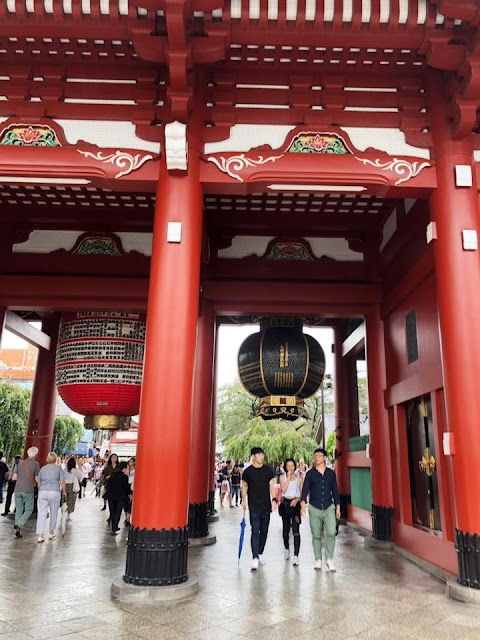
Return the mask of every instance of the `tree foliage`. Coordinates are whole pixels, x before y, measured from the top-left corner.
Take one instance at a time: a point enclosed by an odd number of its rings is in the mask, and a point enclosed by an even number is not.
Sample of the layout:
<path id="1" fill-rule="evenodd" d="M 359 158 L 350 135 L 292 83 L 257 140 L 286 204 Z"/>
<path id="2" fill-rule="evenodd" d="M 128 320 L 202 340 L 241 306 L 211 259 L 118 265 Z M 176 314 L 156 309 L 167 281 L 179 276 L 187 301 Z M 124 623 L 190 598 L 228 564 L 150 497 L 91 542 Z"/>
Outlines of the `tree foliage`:
<path id="1" fill-rule="evenodd" d="M 332 462 L 334 461 L 335 446 L 336 440 L 336 436 L 335 432 L 331 432 L 328 437 L 326 443 L 325 447 L 327 452 L 328 459 Z"/>
<path id="2" fill-rule="evenodd" d="M 311 459 L 311 454 L 316 445 L 312 438 L 316 433 L 322 419 L 322 394 L 320 390 L 313 396 L 305 400 L 305 405 L 310 418 L 301 418 L 292 422 L 281 420 L 266 421 L 253 415 L 257 406 L 257 399 L 248 394 L 238 379 L 233 383 L 224 385 L 219 389 L 217 399 L 217 438 L 225 446 L 225 455 L 237 459 L 248 459 L 251 446 L 261 446 L 265 451 L 269 461 L 273 462 L 283 460 L 287 457 Z M 330 380 L 329 385 L 323 389 L 323 411 L 325 415 L 334 413 L 334 380 Z M 362 414 L 368 414 L 368 402 L 366 378 L 358 376 L 358 387 L 359 409 Z M 335 433 L 328 437 L 326 446 L 329 457 L 332 462 L 335 445 Z"/>
<path id="3" fill-rule="evenodd" d="M 290 423 L 283 421 L 263 421 L 260 417 L 250 421 L 249 425 L 243 432 L 229 438 L 225 443 L 224 456 L 234 459 L 243 460 L 249 459 L 251 447 L 261 446 L 265 453 L 265 463 L 279 462 L 291 457 L 298 461 L 301 457 L 307 461 L 312 459 L 314 450 L 317 445 L 316 441 L 295 430 Z"/>
<path id="4" fill-rule="evenodd" d="M 22 454 L 25 441 L 31 397 L 31 390 L 8 381 L 0 381 L 0 450 L 3 450 L 6 460 L 11 460 L 15 454 Z M 55 416 L 52 448 L 57 454 L 61 455 L 65 446 L 69 450 L 75 447 L 83 432 L 83 427 L 79 421 L 67 415 Z"/>
<path id="5" fill-rule="evenodd" d="M 233 383 L 224 385 L 218 390 L 216 415 L 217 429 L 217 438 L 224 445 L 234 436 L 242 433 L 259 420 L 263 423 L 262 419 L 254 418 L 257 400 L 246 391 L 238 379 Z M 317 392 L 313 397 L 305 399 L 305 404 L 309 418 L 301 418 L 288 424 L 293 425 L 293 429 L 299 431 L 308 436 L 313 436 L 316 432 L 317 428 L 321 421 L 322 411 L 321 393 Z M 333 412 L 333 394 L 332 389 L 325 389 L 324 396 L 324 409 L 325 413 Z M 274 420 L 275 425 L 284 425 L 288 422 L 281 420 Z"/>
<path id="6" fill-rule="evenodd" d="M 57 415 L 54 420 L 54 426 L 52 444 L 52 450 L 58 455 L 62 455 L 64 450 L 69 451 L 75 448 L 76 445 L 83 433 L 83 427 L 81 423 L 73 417 L 66 415 Z"/>
<path id="7" fill-rule="evenodd" d="M 2 381 L 0 384 L 0 447 L 4 452 L 6 460 L 10 460 L 14 455 L 22 453 L 24 444 L 28 417 L 31 393 L 28 388 L 24 388 L 8 381 Z"/>

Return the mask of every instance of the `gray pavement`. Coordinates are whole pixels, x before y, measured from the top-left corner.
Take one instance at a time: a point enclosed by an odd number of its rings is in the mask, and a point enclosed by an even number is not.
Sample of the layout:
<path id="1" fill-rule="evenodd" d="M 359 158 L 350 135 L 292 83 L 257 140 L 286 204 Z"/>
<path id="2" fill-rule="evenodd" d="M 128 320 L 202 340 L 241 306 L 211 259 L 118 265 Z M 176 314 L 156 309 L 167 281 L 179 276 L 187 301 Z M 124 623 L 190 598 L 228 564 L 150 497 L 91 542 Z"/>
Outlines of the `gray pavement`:
<path id="1" fill-rule="evenodd" d="M 33 519 L 28 523 L 20 540 L 13 538 L 13 519 L 0 517 L 0 640 L 115 638 L 223 640 L 227 637 L 273 640 L 313 637 L 348 640 L 400 639 L 445 640 L 480 640 L 480 608 L 446 599 L 444 586 L 394 552 L 381 552 L 364 549 L 362 535 L 343 526 L 337 539 L 336 556 L 337 572 L 314 571 L 308 520 L 301 525 L 302 543 L 299 568 L 284 560 L 280 517 L 273 513 L 265 555 L 267 563 L 256 572 L 250 572 L 249 529 L 247 525 L 244 551 L 239 567 L 236 559 L 241 508 L 219 510 L 220 520 L 210 526 L 217 539 L 217 544 L 209 547 L 190 549 L 188 570 L 200 578 L 200 592 L 189 601 L 173 606 L 141 606 L 118 604 L 109 599 L 111 581 L 123 572 L 125 557 L 125 535 L 111 538 L 106 522 L 106 512 L 100 510 L 101 502 L 92 496 L 79 502 L 65 537 L 37 545 Z"/>

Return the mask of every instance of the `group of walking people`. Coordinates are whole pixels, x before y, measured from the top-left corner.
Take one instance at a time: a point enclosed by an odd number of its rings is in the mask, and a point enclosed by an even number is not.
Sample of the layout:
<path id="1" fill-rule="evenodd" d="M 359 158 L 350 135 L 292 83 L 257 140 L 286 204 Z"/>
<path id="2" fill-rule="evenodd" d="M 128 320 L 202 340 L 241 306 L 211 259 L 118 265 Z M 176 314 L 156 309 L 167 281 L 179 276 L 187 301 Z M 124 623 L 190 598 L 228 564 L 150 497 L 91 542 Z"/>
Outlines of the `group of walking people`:
<path id="1" fill-rule="evenodd" d="M 44 542 L 47 519 L 49 520 L 48 540 L 54 538 L 58 521 L 59 509 L 65 511 L 66 522 L 71 522 L 77 499 L 84 497 L 88 480 L 96 478 L 95 488 L 99 488 L 97 495 L 103 492 L 104 504 L 108 502 L 110 513 L 108 521 L 111 526 L 112 535 L 116 535 L 120 532 L 119 523 L 122 511 L 125 511 L 125 523 L 130 524 L 131 500 L 135 467 L 135 461 L 133 457 L 127 462 L 120 462 L 115 453 L 110 456 L 105 466 L 101 461 L 94 467 L 91 462 L 82 459 L 79 464 L 73 456 L 63 462 L 51 451 L 46 458 L 46 463 L 42 468 L 37 460 L 38 448 L 32 445 L 27 451 L 27 456 L 23 461 L 20 455 L 15 457 L 10 473 L 7 464 L 1 460 L 4 453 L 0 452 L 1 489 L 7 484 L 7 494 L 2 517 L 9 514 L 13 496 L 15 499 L 15 510 L 14 533 L 16 538 L 23 538 L 22 530 L 34 510 L 36 496 L 37 500 L 37 514 L 36 531 L 38 544 Z M 0 494 L 0 502 L 3 502 L 3 490 Z"/>
<path id="2" fill-rule="evenodd" d="M 279 475 L 281 497 L 277 497 L 275 486 L 275 475 L 271 467 L 264 465 L 264 451 L 259 447 L 253 447 L 251 451 L 251 464 L 243 471 L 241 489 L 243 509 L 249 508 L 251 531 L 252 571 L 257 570 L 259 566 L 265 564 L 263 555 L 267 539 L 271 512 L 278 508 L 282 519 L 285 560 L 290 560 L 290 530 L 293 534 L 293 566 L 299 566 L 301 517 L 306 515 L 306 506 L 308 501 L 308 511 L 314 557 L 314 568 L 318 570 L 322 569 L 322 533 L 325 533 L 325 560 L 328 571 L 335 571 L 334 554 L 337 518 L 340 519 L 340 499 L 335 472 L 327 466 L 327 451 L 322 447 L 317 447 L 314 452 L 314 464 L 304 475 L 298 472 L 296 462 L 291 458 L 286 460 Z"/>
<path id="3" fill-rule="evenodd" d="M 71 457 L 68 461 L 65 468 L 58 464 L 57 454 L 51 452 L 47 455 L 46 464 L 41 468 L 36 458 L 38 454 L 38 448 L 33 446 L 27 450 L 27 458 L 22 460 L 20 456 L 15 456 L 8 482 L 7 497 L 4 511 L 1 516 L 7 516 L 10 510 L 12 497 L 15 496 L 15 515 L 14 534 L 17 539 L 23 537 L 22 529 L 34 511 L 35 495 L 37 495 L 37 519 L 36 526 L 37 542 L 44 542 L 46 521 L 49 517 L 49 539 L 54 539 L 61 502 L 66 503 L 67 521 L 70 521 L 75 508 L 75 504 L 81 485 L 83 474 L 77 467 L 75 459 Z"/>

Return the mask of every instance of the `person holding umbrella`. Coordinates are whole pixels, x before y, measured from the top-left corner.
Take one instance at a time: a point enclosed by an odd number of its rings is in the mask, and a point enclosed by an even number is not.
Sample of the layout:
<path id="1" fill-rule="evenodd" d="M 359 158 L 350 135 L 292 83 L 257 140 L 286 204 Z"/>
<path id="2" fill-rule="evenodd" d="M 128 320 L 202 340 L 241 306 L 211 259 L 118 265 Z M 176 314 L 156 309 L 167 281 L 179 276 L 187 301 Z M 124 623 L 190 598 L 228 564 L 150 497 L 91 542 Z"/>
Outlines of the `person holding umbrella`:
<path id="1" fill-rule="evenodd" d="M 263 554 L 267 538 L 271 511 L 277 507 L 277 501 L 275 495 L 274 474 L 271 468 L 263 464 L 264 452 L 261 447 L 253 447 L 251 451 L 252 463 L 244 472 L 242 478 L 242 506 L 245 511 L 247 504 L 247 493 L 250 515 L 252 561 L 251 570 L 258 570 L 259 564 L 264 565 Z"/>

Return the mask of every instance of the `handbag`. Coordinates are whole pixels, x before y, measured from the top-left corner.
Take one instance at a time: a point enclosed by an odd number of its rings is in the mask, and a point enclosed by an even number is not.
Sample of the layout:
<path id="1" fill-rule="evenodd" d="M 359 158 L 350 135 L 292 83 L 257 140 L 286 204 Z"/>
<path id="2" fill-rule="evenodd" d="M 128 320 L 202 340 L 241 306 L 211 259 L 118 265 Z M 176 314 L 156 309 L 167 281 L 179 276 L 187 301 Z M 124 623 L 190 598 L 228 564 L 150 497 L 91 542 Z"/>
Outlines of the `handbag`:
<path id="1" fill-rule="evenodd" d="M 72 486 L 73 492 L 78 493 L 80 489 L 80 485 L 77 476 L 74 474 L 72 469 L 73 483 L 73 488 Z"/>
<path id="2" fill-rule="evenodd" d="M 228 493 L 229 491 L 229 484 L 228 480 L 223 480 L 221 484 L 221 492 L 224 493 Z"/>

